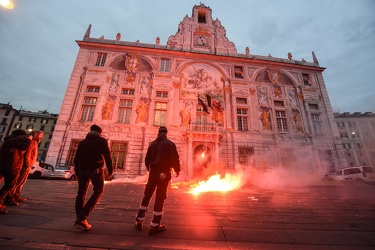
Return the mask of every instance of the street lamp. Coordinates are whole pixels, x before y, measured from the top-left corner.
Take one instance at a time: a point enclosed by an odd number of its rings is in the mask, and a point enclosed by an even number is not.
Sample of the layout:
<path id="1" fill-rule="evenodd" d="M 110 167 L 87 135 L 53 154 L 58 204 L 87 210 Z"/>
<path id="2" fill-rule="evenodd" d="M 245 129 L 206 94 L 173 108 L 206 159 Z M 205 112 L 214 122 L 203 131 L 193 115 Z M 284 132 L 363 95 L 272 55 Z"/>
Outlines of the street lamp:
<path id="1" fill-rule="evenodd" d="M 13 9 L 14 6 L 11 0 L 0 0 L 0 5 L 7 9 Z"/>

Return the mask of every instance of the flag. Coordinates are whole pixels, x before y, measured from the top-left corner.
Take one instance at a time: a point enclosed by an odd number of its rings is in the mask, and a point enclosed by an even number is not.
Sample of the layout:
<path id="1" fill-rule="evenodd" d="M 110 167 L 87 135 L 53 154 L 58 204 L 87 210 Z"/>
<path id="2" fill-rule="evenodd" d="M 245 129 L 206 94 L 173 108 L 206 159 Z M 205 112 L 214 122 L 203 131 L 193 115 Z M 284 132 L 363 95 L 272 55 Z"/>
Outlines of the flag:
<path id="1" fill-rule="evenodd" d="M 208 107 L 211 107 L 212 109 L 211 102 L 211 96 L 210 96 L 206 94 L 207 103 Z"/>
<path id="2" fill-rule="evenodd" d="M 199 97 L 198 95 L 198 104 L 202 106 L 204 111 L 209 114 L 210 114 L 208 111 L 208 109 L 206 105 Z"/>

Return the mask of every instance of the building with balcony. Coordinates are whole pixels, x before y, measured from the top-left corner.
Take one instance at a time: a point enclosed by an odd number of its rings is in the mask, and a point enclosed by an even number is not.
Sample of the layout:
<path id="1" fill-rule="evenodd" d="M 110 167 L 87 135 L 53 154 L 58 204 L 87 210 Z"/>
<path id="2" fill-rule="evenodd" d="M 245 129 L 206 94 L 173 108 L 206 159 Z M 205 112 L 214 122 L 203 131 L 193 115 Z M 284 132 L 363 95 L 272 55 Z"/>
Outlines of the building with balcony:
<path id="1" fill-rule="evenodd" d="M 2 143 L 3 142 L 5 137 L 8 135 L 10 130 L 11 130 L 11 126 L 13 122 L 14 116 L 17 112 L 8 102 L 8 104 L 0 103 L 0 143 Z"/>
<path id="2" fill-rule="evenodd" d="M 45 161 L 52 136 L 55 126 L 57 120 L 58 114 L 52 114 L 46 111 L 42 111 L 36 112 L 24 110 L 20 110 L 15 113 L 14 117 L 9 134 L 16 129 L 22 129 L 29 133 L 34 130 L 40 130 L 44 132 L 44 136 L 39 144 L 38 155 L 38 161 Z"/>
<path id="3" fill-rule="evenodd" d="M 351 113 L 347 112 L 342 113 L 334 113 L 335 118 L 337 125 L 344 150 L 346 159 L 349 166 L 368 166 L 375 167 L 375 115 L 371 112 L 362 113 L 360 112 Z"/>
<path id="4" fill-rule="evenodd" d="M 248 48 L 242 53 L 238 53 L 235 44 L 226 37 L 226 30 L 218 19 L 212 19 L 212 8 L 200 4 L 193 7 L 191 16 L 186 15 L 178 25 L 177 32 L 169 37 L 167 43 L 162 45 L 158 36 L 153 43 L 122 41 L 120 32 L 112 39 L 90 37 L 91 24 L 88 28 L 82 40 L 76 41 L 79 47 L 78 53 L 61 108 L 45 162 L 52 164 L 72 164 L 78 144 L 87 134 L 91 125 L 96 124 L 103 128 L 103 136 L 108 139 L 116 173 L 130 176 L 145 175 L 144 159 L 149 143 L 156 138 L 158 127 L 162 125 L 168 128 L 168 137 L 177 144 L 183 171 L 187 179 L 199 177 L 205 169 L 224 169 L 231 172 L 238 166 L 246 168 L 282 168 L 305 172 L 320 169 L 327 171 L 346 166 L 347 162 L 323 77 L 324 68 L 320 66 L 313 51 L 311 61 L 295 60 L 289 52 L 287 58 L 276 58 L 271 56 L 253 55 Z"/>

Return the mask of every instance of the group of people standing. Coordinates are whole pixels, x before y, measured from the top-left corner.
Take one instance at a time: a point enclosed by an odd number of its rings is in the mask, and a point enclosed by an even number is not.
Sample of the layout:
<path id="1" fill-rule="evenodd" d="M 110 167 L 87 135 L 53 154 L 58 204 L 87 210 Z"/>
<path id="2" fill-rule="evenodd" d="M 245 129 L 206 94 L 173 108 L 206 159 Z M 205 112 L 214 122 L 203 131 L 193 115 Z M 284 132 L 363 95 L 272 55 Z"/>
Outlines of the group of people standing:
<path id="1" fill-rule="evenodd" d="M 38 149 L 39 143 L 42 139 L 44 134 L 43 131 L 32 131 L 28 134 L 23 129 L 16 129 L 8 136 L 4 138 L 4 142 L 0 150 L 0 182 L 3 181 L 2 187 L 0 190 L 0 214 L 4 214 L 8 213 L 6 206 L 18 206 L 20 202 L 26 202 L 26 198 L 20 196 L 22 188 L 26 182 L 32 165 L 34 165 L 38 157 Z"/>
<path id="2" fill-rule="evenodd" d="M 107 140 L 102 137 L 102 129 L 95 124 L 90 127 L 90 132 L 86 135 L 85 139 L 80 142 L 74 160 L 75 168 L 75 172 L 78 177 L 78 189 L 75 201 L 75 205 L 76 219 L 73 225 L 80 229 L 88 230 L 92 228 L 87 219 L 103 194 L 104 190 L 104 182 L 105 178 L 104 169 L 104 163 L 108 170 L 109 180 L 113 175 L 113 165 L 110 151 Z M 148 148 L 145 159 L 146 168 L 149 173 L 147 183 L 144 192 L 144 196 L 135 220 L 135 228 L 140 231 L 142 230 L 149 204 L 154 193 L 156 193 L 153 211 L 153 217 L 150 223 L 149 235 L 153 235 L 162 232 L 166 230 L 166 225 L 161 223 L 163 208 L 168 186 L 172 176 L 172 168 L 178 178 L 180 171 L 180 165 L 178 152 L 175 144 L 167 138 L 167 128 L 163 126 L 159 128 L 157 138 L 152 142 Z M 31 166 L 36 162 L 38 153 L 38 145 L 43 137 L 43 131 L 32 131 L 29 135 L 23 129 L 15 129 L 10 136 L 6 137 L 0 151 L 0 175 L 4 178 L 4 183 L 0 191 L 0 213 L 4 214 L 7 213 L 6 206 L 16 206 L 21 202 L 25 202 L 26 198 L 20 197 L 21 190 L 27 179 Z M 90 183 L 93 187 L 93 192 L 86 202 L 86 197 Z"/>
<path id="3" fill-rule="evenodd" d="M 78 177 L 78 191 L 75 203 L 75 209 L 77 218 L 73 225 L 79 229 L 90 230 L 93 226 L 88 223 L 87 219 L 104 192 L 104 162 L 108 170 L 110 180 L 113 174 L 113 165 L 110 151 L 107 140 L 102 137 L 102 129 L 97 125 L 92 125 L 84 140 L 80 142 L 74 160 L 76 174 Z M 166 197 L 168 185 L 171 179 L 172 167 L 178 178 L 180 171 L 180 165 L 178 152 L 175 144 L 167 138 L 167 128 L 163 126 L 159 128 L 157 138 L 152 142 L 148 148 L 145 159 L 146 168 L 149 173 L 147 183 L 144 191 L 144 195 L 138 212 L 136 216 L 135 227 L 139 231 L 143 230 L 143 226 L 150 201 L 153 195 L 156 191 L 153 213 L 153 217 L 150 223 L 149 235 L 153 235 L 162 232 L 166 230 L 166 225 L 161 223 L 164 203 Z M 93 189 L 93 193 L 86 203 L 85 201 L 88 188 L 91 182 Z"/>

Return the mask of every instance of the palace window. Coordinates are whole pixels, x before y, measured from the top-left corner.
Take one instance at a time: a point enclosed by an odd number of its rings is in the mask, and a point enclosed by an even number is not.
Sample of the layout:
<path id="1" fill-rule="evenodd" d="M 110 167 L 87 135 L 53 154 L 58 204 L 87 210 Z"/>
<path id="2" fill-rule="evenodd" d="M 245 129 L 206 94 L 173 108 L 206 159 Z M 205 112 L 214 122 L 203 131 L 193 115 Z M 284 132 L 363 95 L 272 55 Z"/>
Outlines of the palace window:
<path id="1" fill-rule="evenodd" d="M 343 148 L 346 149 L 350 149 L 351 148 L 351 144 L 349 143 L 343 143 Z"/>
<path id="2" fill-rule="evenodd" d="M 308 104 L 309 108 L 310 109 L 314 110 L 318 110 L 319 108 L 318 104 Z"/>
<path id="3" fill-rule="evenodd" d="M 154 125 L 159 126 L 165 126 L 166 124 L 167 107 L 167 103 L 160 102 L 156 102 L 155 105 L 155 110 L 154 108 L 155 113 L 154 118 Z"/>
<path id="4" fill-rule="evenodd" d="M 82 109 L 80 121 L 92 121 L 94 116 L 95 107 L 96 107 L 97 98 L 95 97 L 85 97 L 84 100 L 84 104 L 82 105 Z"/>
<path id="5" fill-rule="evenodd" d="M 36 117 L 30 117 L 29 120 L 29 122 L 34 122 L 35 124 L 36 120 Z"/>
<path id="6" fill-rule="evenodd" d="M 304 85 L 310 85 L 309 78 L 309 74 L 302 74 L 302 77 Z"/>
<path id="7" fill-rule="evenodd" d="M 276 111 L 276 119 L 278 131 L 280 133 L 286 133 L 288 132 L 287 121 L 286 115 L 286 111 Z"/>
<path id="8" fill-rule="evenodd" d="M 14 126 L 14 128 L 19 129 L 23 126 L 22 125 L 21 123 L 16 123 Z"/>
<path id="9" fill-rule="evenodd" d="M 120 100 L 119 106 L 118 123 L 130 124 L 130 121 L 132 110 L 133 101 L 131 100 Z"/>
<path id="10" fill-rule="evenodd" d="M 254 147 L 239 147 L 239 163 L 243 165 L 248 165 L 248 161 L 249 157 L 254 154 Z"/>
<path id="11" fill-rule="evenodd" d="M 161 71 L 165 72 L 169 72 L 170 70 L 170 59 L 161 59 L 160 70 Z"/>
<path id="12" fill-rule="evenodd" d="M 321 119 L 320 114 L 311 114 L 312 123 L 313 127 L 314 134 L 317 135 L 323 135 L 322 124 L 322 123 Z"/>
<path id="13" fill-rule="evenodd" d="M 97 60 L 95 66 L 104 66 L 106 60 L 107 54 L 108 53 L 98 53 Z"/>
<path id="14" fill-rule="evenodd" d="M 42 119 L 41 122 L 43 124 L 47 124 L 48 123 L 48 119 Z"/>
<path id="15" fill-rule="evenodd" d="M 156 97 L 167 98 L 168 96 L 168 92 L 162 91 L 156 91 Z"/>
<path id="16" fill-rule="evenodd" d="M 243 67 L 241 66 L 234 66 L 234 72 L 235 78 L 239 78 L 241 79 L 245 78 L 242 76 L 244 75 L 243 72 Z"/>
<path id="17" fill-rule="evenodd" d="M 100 87 L 98 86 L 87 86 L 86 92 L 99 92 L 100 91 Z"/>
<path id="18" fill-rule="evenodd" d="M 247 98 L 236 98 L 236 103 L 239 104 L 247 104 Z"/>
<path id="19" fill-rule="evenodd" d="M 122 90 L 121 94 L 130 95 L 134 95 L 135 91 L 134 89 L 122 89 Z"/>
<path id="20" fill-rule="evenodd" d="M 237 108 L 237 116 L 238 130 L 241 131 L 248 131 L 248 110 L 244 108 Z"/>
<path id="21" fill-rule="evenodd" d="M 114 170 L 124 170 L 125 168 L 126 157 L 127 143 L 125 142 L 112 142 L 111 149 L 111 153 L 113 165 Z"/>
<path id="22" fill-rule="evenodd" d="M 274 101 L 274 106 L 279 107 L 283 107 L 284 106 L 284 102 L 282 101 Z"/>
<path id="23" fill-rule="evenodd" d="M 69 165 L 74 165 L 74 160 L 78 147 L 78 146 L 81 141 L 81 140 L 76 139 L 72 139 L 70 145 L 69 152 L 68 150 L 68 155 L 66 160 L 66 164 Z"/>

